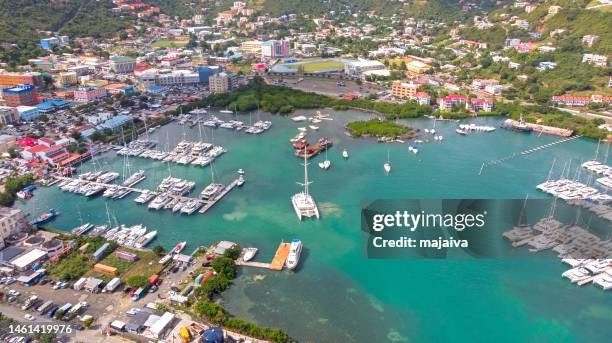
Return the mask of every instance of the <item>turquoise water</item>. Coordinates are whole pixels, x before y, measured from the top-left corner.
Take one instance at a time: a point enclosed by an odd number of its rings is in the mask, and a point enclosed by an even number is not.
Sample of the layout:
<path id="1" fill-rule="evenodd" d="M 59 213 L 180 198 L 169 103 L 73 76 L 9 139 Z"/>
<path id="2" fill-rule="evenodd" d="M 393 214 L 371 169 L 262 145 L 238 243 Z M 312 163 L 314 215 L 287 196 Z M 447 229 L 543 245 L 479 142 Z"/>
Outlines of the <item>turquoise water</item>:
<path id="1" fill-rule="evenodd" d="M 370 140 L 349 138 L 342 128 L 347 121 L 370 116 L 359 112 L 333 113 L 334 121 L 317 124 L 322 128 L 312 137 L 329 136 L 335 142 L 328 154 L 333 166 L 326 172 L 315 166 L 323 157 L 314 158 L 310 169 L 311 191 L 322 211 L 322 220 L 298 222 L 290 203 L 290 196 L 298 190 L 303 170 L 288 141 L 304 123 L 295 123 L 283 117 L 262 115 L 275 123 L 270 131 L 258 136 L 220 129 L 204 129 L 205 139 L 222 145 L 230 151 L 218 159 L 214 166 L 217 181 L 230 182 L 239 168 L 246 170 L 247 184 L 233 191 L 205 215 L 183 216 L 166 211 L 153 212 L 133 202 L 134 194 L 122 200 L 90 199 L 62 192 L 55 187 L 38 189 L 33 200 L 18 205 L 36 213 L 53 205 L 63 212 L 51 225 L 65 229 L 79 225 L 77 210 L 86 222 L 101 223 L 106 221 L 105 202 L 119 222 L 129 224 L 142 223 L 159 231 L 157 242 L 169 248 L 178 241 L 188 240 L 187 252 L 200 245 L 223 239 L 260 248 L 256 260 L 271 261 L 279 241 L 300 238 L 305 246 L 298 272 L 277 272 L 255 269 L 243 269 L 231 288 L 223 294 L 222 304 L 233 314 L 268 326 L 280 327 L 301 341 L 330 342 L 438 342 L 442 341 L 497 342 L 533 341 L 540 342 L 604 342 L 609 337 L 612 320 L 612 301 L 609 295 L 592 286 L 578 288 L 560 277 L 566 267 L 555 259 L 499 261 L 489 260 L 367 260 L 361 252 L 360 209 L 375 199 L 436 198 L 508 198 L 541 197 L 534 187 L 546 178 L 554 158 L 559 165 L 571 160 L 576 167 L 580 160 L 593 158 L 595 142 L 579 139 L 487 168 L 478 176 L 482 163 L 558 139 L 554 137 L 521 134 L 502 130 L 463 137 L 454 133 L 457 123 L 440 121 L 435 126 L 446 138 L 442 143 L 422 144 L 418 156 L 408 153 L 406 144 L 378 144 Z M 139 187 L 154 188 L 167 174 L 196 181 L 196 193 L 212 180 L 210 167 L 170 166 L 151 160 L 131 158 L 132 169 L 144 169 L 148 177 Z M 172 147 L 184 137 L 198 139 L 198 129 L 171 124 L 152 135 L 162 144 Z M 97 159 L 105 169 L 122 170 L 123 158 L 111 152 Z M 432 120 L 407 120 L 408 125 L 424 128 L 433 126 Z M 388 149 L 394 170 L 386 177 L 382 165 L 387 158 Z M 480 118 L 474 122 L 498 126 L 499 118 Z M 351 153 L 350 159 L 344 161 L 339 154 L 344 147 Z M 91 161 L 80 169 L 93 169 Z M 305 111 L 296 114 L 313 115 Z"/>

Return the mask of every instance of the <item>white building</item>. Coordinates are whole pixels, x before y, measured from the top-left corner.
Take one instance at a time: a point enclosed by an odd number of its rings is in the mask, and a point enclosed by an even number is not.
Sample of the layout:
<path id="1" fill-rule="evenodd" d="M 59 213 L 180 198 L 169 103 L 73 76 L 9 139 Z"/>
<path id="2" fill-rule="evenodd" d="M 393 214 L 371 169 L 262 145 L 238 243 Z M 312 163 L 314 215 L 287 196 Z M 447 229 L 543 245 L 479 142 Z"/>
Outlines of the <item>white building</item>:
<path id="1" fill-rule="evenodd" d="M 4 207 L 0 207 L 0 249 L 4 247 L 4 241 L 8 236 L 21 230 L 27 224 L 25 212 L 19 209 L 13 208 Z"/>
<path id="2" fill-rule="evenodd" d="M 164 336 L 165 332 L 170 329 L 175 319 L 175 315 L 169 312 L 165 312 L 150 328 L 151 334 L 156 338 L 160 338 Z"/>
<path id="3" fill-rule="evenodd" d="M 185 70 L 156 69 L 152 68 L 136 74 L 140 82 L 145 86 L 155 85 L 158 86 L 187 85 L 198 84 L 200 81 L 199 73 L 195 71 Z"/>
<path id="4" fill-rule="evenodd" d="M 583 57 L 582 62 L 585 63 L 593 64 L 594 65 L 603 67 L 607 66 L 607 56 L 595 54 L 584 54 Z"/>
<path id="5" fill-rule="evenodd" d="M 367 71 L 380 70 L 384 70 L 386 69 L 385 65 L 381 62 L 372 60 L 360 59 L 355 61 L 351 61 L 345 64 L 344 70 L 346 74 L 350 76 L 361 77 L 363 73 Z"/>
<path id="6" fill-rule="evenodd" d="M 10 262 L 17 270 L 22 271 L 26 271 L 30 269 L 37 263 L 41 261 L 46 258 L 47 252 L 43 250 L 39 249 L 34 249 L 16 258 Z"/>

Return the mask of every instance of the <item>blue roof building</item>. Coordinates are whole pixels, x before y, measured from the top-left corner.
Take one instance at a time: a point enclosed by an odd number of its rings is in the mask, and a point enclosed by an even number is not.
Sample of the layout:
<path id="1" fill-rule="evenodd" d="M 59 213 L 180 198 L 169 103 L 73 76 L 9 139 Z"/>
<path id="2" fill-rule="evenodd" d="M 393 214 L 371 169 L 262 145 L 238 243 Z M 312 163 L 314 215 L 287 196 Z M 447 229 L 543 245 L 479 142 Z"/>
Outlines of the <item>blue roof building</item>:
<path id="1" fill-rule="evenodd" d="M 58 38 L 52 37 L 54 38 L 49 38 L 41 39 L 40 41 L 40 45 L 42 49 L 50 50 L 54 48 L 55 47 L 60 47 L 61 45 L 60 41 Z"/>
<path id="2" fill-rule="evenodd" d="M 118 115 L 116 116 L 111 118 L 96 127 L 97 130 L 101 130 L 102 131 L 108 129 L 115 131 L 119 129 L 124 125 L 132 121 L 132 117 L 131 117 L 127 115 Z"/>
<path id="3" fill-rule="evenodd" d="M 69 103 L 61 99 L 52 99 L 43 102 L 35 106 L 38 108 L 38 109 L 40 113 L 51 113 L 61 109 L 67 108 L 71 105 Z"/>

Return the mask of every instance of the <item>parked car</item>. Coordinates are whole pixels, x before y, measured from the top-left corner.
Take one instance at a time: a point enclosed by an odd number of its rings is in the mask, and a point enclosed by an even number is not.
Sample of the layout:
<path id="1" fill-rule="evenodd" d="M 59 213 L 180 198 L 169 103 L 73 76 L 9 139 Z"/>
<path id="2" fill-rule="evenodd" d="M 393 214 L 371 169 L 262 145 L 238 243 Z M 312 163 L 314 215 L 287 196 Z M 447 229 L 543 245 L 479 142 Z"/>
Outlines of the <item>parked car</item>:
<path id="1" fill-rule="evenodd" d="M 133 316 L 140 312 L 142 310 L 139 308 L 133 308 L 129 309 L 126 313 L 126 315 L 131 316 Z"/>
<path id="2" fill-rule="evenodd" d="M 24 318 L 30 321 L 34 321 L 35 319 L 35 317 L 30 314 L 25 314 Z"/>

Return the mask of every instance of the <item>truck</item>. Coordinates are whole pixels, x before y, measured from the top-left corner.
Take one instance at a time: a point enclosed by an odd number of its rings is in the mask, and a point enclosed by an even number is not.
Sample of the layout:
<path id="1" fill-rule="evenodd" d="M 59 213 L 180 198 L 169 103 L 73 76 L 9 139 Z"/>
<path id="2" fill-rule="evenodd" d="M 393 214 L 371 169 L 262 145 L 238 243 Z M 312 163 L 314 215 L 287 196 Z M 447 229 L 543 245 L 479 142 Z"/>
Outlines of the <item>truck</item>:
<path id="1" fill-rule="evenodd" d="M 25 301 L 24 305 L 22 305 L 21 309 L 25 311 L 32 307 L 36 302 L 38 299 L 39 298 L 35 295 L 33 295 Z"/>
<path id="2" fill-rule="evenodd" d="M 53 301 L 49 300 L 38 307 L 37 310 L 40 313 L 44 313 L 53 307 Z"/>
<path id="3" fill-rule="evenodd" d="M 141 287 L 134 291 L 134 292 L 131 297 L 132 301 L 136 301 L 138 300 L 146 294 L 146 292 L 145 288 Z"/>
<path id="4" fill-rule="evenodd" d="M 65 313 L 71 309 L 73 305 L 70 303 L 66 303 L 55 312 L 54 317 L 60 319 Z"/>

